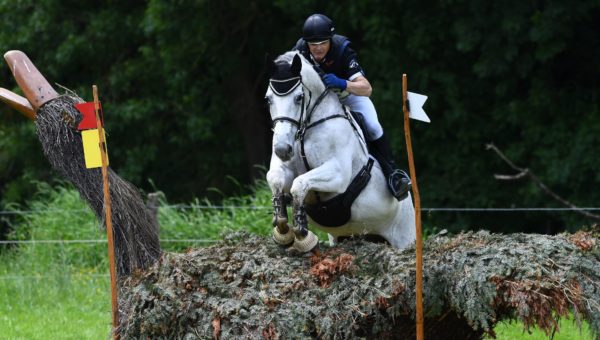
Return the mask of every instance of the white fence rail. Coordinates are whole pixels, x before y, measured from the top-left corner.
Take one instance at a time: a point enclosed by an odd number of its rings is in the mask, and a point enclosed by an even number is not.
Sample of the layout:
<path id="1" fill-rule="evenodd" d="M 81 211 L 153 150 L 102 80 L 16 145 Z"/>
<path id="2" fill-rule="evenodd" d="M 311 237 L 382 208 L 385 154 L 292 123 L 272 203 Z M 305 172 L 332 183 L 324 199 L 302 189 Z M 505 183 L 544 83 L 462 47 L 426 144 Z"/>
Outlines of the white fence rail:
<path id="1" fill-rule="evenodd" d="M 421 210 L 425 212 L 511 212 L 534 211 L 548 212 L 555 211 L 600 211 L 600 207 L 579 207 L 575 208 L 567 207 L 504 207 L 497 208 L 481 207 L 430 207 L 422 207 Z M 177 209 L 188 210 L 196 209 L 201 210 L 261 210 L 270 211 L 273 207 L 265 206 L 237 206 L 199 205 L 195 206 L 185 205 L 170 205 L 165 207 Z M 10 210 L 0 211 L 0 215 L 27 215 L 43 213 L 63 213 L 72 214 L 84 212 L 84 209 L 68 210 L 48 209 L 46 210 Z"/>
<path id="2" fill-rule="evenodd" d="M 436 207 L 430 208 L 424 207 L 421 211 L 425 213 L 438 212 L 463 212 L 470 213 L 477 212 L 488 213 L 511 212 L 559 212 L 592 211 L 600 211 L 600 207 L 584 207 L 578 208 L 562 207 L 517 207 L 495 208 L 477 207 L 473 208 L 465 207 L 448 207 L 442 208 Z M 44 240 L 33 240 L 0 240 L 0 246 L 5 245 L 32 244 L 46 245 L 55 244 L 65 245 L 74 244 L 96 244 L 107 243 L 107 239 L 84 239 L 78 240 L 66 239 Z M 212 205 L 170 205 L 166 207 L 177 209 L 188 210 L 196 209 L 203 210 L 261 210 L 270 211 L 272 208 L 268 206 L 238 206 L 230 205 L 226 206 Z M 63 213 L 72 214 L 84 212 L 84 209 L 70 210 L 46 209 L 48 210 L 10 210 L 0 211 L 0 215 L 29 215 L 45 213 Z M 160 239 L 161 243 L 213 244 L 219 241 L 219 239 Z M 13 275 L 8 275 L 0 276 L 0 282 L 4 280 L 39 280 L 54 277 L 57 275 L 37 274 L 23 276 Z M 82 276 L 92 278 L 108 278 L 109 274 L 74 274 L 64 273 L 63 276 Z"/>

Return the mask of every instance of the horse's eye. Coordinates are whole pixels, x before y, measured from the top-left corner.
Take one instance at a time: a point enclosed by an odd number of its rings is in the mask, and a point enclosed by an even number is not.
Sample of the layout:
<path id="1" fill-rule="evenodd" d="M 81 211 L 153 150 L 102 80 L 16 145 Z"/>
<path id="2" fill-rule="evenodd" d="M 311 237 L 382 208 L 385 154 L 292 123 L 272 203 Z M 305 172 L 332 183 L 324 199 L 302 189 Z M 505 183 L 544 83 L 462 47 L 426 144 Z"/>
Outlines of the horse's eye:
<path id="1" fill-rule="evenodd" d="M 265 102 L 267 105 L 271 105 L 272 103 L 271 98 L 267 96 L 265 98 Z"/>
<path id="2" fill-rule="evenodd" d="M 295 98 L 295 102 L 298 104 L 300 104 L 301 103 L 304 96 L 303 94 L 298 94 Z"/>

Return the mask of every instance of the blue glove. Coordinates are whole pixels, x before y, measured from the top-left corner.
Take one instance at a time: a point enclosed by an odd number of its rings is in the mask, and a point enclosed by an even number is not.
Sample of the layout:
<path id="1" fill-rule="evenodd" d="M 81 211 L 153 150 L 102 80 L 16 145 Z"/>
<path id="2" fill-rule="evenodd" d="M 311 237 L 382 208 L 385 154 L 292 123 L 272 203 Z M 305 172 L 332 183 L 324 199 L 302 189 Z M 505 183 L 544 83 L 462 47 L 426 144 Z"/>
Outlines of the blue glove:
<path id="1" fill-rule="evenodd" d="M 326 86 L 330 88 L 337 88 L 343 90 L 347 89 L 347 81 L 338 77 L 331 73 L 330 73 L 323 75 L 323 81 Z"/>

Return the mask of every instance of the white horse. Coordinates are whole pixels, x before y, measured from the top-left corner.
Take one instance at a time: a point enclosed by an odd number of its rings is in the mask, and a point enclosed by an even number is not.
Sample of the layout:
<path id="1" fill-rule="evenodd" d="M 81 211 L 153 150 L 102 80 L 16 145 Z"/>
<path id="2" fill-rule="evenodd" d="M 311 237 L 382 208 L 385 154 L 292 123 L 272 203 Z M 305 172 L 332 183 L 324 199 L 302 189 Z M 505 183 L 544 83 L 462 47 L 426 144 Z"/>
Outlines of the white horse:
<path id="1" fill-rule="evenodd" d="M 415 218 L 411 195 L 399 202 L 389 193 L 385 178 L 378 163 L 368 153 L 362 132 L 351 115 L 344 108 L 335 93 L 327 90 L 316 69 L 302 56 L 296 52 L 287 52 L 271 63 L 271 78 L 266 97 L 273 123 L 272 155 L 267 180 L 273 195 L 274 219 L 273 239 L 282 246 L 293 244 L 298 251 L 305 252 L 312 250 L 318 243 L 317 237 L 307 229 L 307 209 L 311 224 L 328 233 L 331 242 L 335 245 L 338 237 L 369 234 L 381 236 L 393 246 L 402 249 L 415 241 Z M 293 203 L 294 227 L 289 229 L 287 222 L 286 198 L 291 194 Z M 352 197 L 358 193 L 357 197 L 352 201 Z M 338 196 L 346 192 L 346 196 Z"/>

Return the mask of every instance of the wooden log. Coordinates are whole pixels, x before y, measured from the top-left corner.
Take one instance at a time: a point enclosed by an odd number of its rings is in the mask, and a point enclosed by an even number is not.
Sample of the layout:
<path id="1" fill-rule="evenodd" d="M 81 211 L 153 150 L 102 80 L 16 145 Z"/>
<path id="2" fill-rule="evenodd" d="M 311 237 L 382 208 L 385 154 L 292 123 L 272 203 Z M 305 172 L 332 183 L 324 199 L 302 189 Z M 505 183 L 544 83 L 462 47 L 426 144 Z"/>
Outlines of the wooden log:
<path id="1" fill-rule="evenodd" d="M 33 108 L 27 99 L 13 92 L 3 88 L 0 88 L 0 101 L 4 102 L 24 115 L 31 120 L 35 120 L 35 112 Z"/>
<path id="2" fill-rule="evenodd" d="M 33 108 L 36 111 L 44 104 L 58 97 L 58 94 L 32 62 L 25 53 L 17 50 L 13 50 L 5 53 L 4 57 L 11 70 L 16 81 Z"/>

